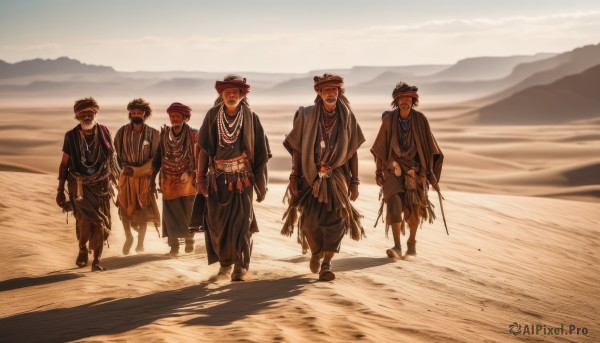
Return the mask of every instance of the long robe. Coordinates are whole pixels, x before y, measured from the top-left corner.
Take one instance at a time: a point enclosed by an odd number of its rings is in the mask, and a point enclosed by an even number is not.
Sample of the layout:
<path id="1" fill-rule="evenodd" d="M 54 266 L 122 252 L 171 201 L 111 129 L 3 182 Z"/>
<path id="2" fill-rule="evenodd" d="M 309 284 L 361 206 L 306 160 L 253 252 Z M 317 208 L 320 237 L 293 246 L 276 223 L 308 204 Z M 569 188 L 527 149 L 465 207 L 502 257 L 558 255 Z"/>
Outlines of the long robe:
<path id="1" fill-rule="evenodd" d="M 383 201 L 387 204 L 386 227 L 386 233 L 391 224 L 398 221 L 400 213 L 405 212 L 405 217 L 400 219 L 404 231 L 405 220 L 410 219 L 409 225 L 413 226 L 427 219 L 431 221 L 435 218 L 432 208 L 427 196 L 427 175 L 432 173 L 439 182 L 444 157 L 432 133 L 428 122 L 424 114 L 414 109 L 410 112 L 410 133 L 413 137 L 409 145 L 416 153 L 409 153 L 401 147 L 400 114 L 399 108 L 392 111 L 384 111 L 380 129 L 371 149 L 372 155 L 383 162 Z M 409 196 L 410 191 L 406 186 L 406 164 L 402 169 L 402 176 L 396 176 L 393 171 L 392 163 L 402 161 L 402 157 L 407 157 L 411 160 L 407 163 L 415 165 L 417 188 L 413 198 Z"/>
<path id="2" fill-rule="evenodd" d="M 194 200 L 194 196 L 196 192 L 193 183 L 195 182 L 196 164 L 195 158 L 193 152 L 197 131 L 193 129 L 185 123 L 184 124 L 180 135 L 189 135 L 180 142 L 185 146 L 181 149 L 186 150 L 190 159 L 189 163 L 180 174 L 170 174 L 165 166 L 167 155 L 165 151 L 167 148 L 168 131 L 172 128 L 164 127 L 161 131 L 160 137 L 161 143 L 158 147 L 152 163 L 153 169 L 157 170 L 161 169 L 160 180 L 160 184 L 163 194 L 163 207 L 162 224 L 163 228 L 162 233 L 163 237 L 168 237 L 168 242 L 171 247 L 178 247 L 179 243 L 178 238 L 184 238 L 188 240 L 193 239 L 193 235 L 189 231 L 189 224 Z M 177 161 L 170 161 L 169 163 L 177 163 Z"/>
<path id="3" fill-rule="evenodd" d="M 69 155 L 68 174 L 68 187 L 70 200 L 73 205 L 73 209 L 76 220 L 76 233 L 80 249 L 84 249 L 88 241 L 91 249 L 101 254 L 104 240 L 108 239 L 111 228 L 110 201 L 113 194 L 112 185 L 116 184 L 116 178 L 118 174 L 118 168 L 115 157 L 109 130 L 104 126 L 97 124 L 95 129 L 98 136 L 97 146 L 92 147 L 91 151 L 85 151 L 86 144 L 79 124 L 65 134 L 63 152 Z"/>
<path id="4" fill-rule="evenodd" d="M 149 126 L 144 124 L 142 130 L 139 134 L 133 134 L 133 124 L 127 124 L 120 128 L 115 135 L 114 144 L 118 162 L 122 166 L 130 166 L 133 170 L 133 175 L 127 176 L 121 174 L 119 178 L 119 188 L 118 199 L 119 215 L 123 221 L 129 222 L 134 228 L 147 223 L 152 223 L 156 227 L 160 227 L 160 214 L 154 194 L 150 192 L 150 188 L 152 173 L 152 160 L 157 150 L 160 140 L 159 131 Z"/>
<path id="5" fill-rule="evenodd" d="M 300 237 L 305 236 L 313 254 L 318 254 L 325 251 L 339 252 L 341 241 L 345 233 L 350 233 L 353 239 L 358 240 L 365 234 L 360 222 L 360 215 L 350 202 L 348 196 L 348 189 L 351 177 L 349 162 L 365 139 L 361 129 L 352 111 L 339 100 L 336 109 L 338 118 L 331 135 L 332 145 L 325 164 L 331 169 L 331 176 L 323 178 L 318 177 L 318 165 L 320 160 L 319 119 L 322 104 L 320 100 L 316 105 L 307 107 L 300 107 L 294 117 L 294 122 L 292 130 L 286 137 L 283 144 L 291 155 L 295 150 L 301 153 L 301 168 L 298 185 L 298 195 L 290 199 L 289 207 L 284 216 L 285 222 L 282 234 L 291 235 L 293 231 L 293 225 L 296 210 L 300 212 L 299 231 Z M 300 243 L 304 238 L 299 238 Z"/>
<path id="6" fill-rule="evenodd" d="M 222 266 L 227 266 L 237 263 L 248 270 L 252 251 L 252 234 L 258 231 L 258 225 L 254 214 L 253 203 L 254 190 L 264 195 L 267 190 L 268 175 L 267 170 L 267 162 L 271 156 L 268 141 L 258 116 L 250 110 L 248 106 L 241 104 L 244 115 L 241 132 L 236 142 L 224 149 L 220 147 L 217 123 L 220 106 L 215 106 L 208 111 L 199 132 L 199 148 L 209 156 L 209 170 L 207 179 L 208 187 L 208 196 L 205 201 L 204 216 L 204 228 L 208 261 L 209 265 L 219 261 Z M 250 165 L 250 172 L 249 185 L 246 185 L 245 180 L 241 180 L 241 189 L 238 189 L 236 173 L 222 173 L 215 168 L 215 160 L 226 160 L 241 156 L 245 151 Z M 230 182 L 232 186 L 231 191 L 229 187 Z"/>

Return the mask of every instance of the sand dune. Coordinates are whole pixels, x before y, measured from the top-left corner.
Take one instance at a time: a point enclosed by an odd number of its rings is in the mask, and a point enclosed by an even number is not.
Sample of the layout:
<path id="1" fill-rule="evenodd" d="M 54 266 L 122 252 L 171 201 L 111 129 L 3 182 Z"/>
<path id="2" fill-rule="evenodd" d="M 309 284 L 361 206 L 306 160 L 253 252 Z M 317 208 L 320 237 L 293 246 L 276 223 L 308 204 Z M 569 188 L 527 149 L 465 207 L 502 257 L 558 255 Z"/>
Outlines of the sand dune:
<path id="1" fill-rule="evenodd" d="M 72 218 L 69 225 L 54 203 L 55 178 L 49 176 L 26 173 L 0 172 L 0 186 L 4 191 L 2 196 L 0 256 L 6 263 L 0 264 L 0 330 L 3 340 L 24 342 L 47 341 L 235 341 L 332 342 L 359 340 L 375 342 L 400 341 L 423 342 L 505 342 L 545 338 L 510 335 L 508 328 L 511 323 L 557 326 L 570 324 L 588 328 L 589 336 L 562 336 L 564 342 L 597 341 L 599 298 L 597 288 L 600 281 L 597 227 L 600 223 L 597 204 L 537 198 L 447 192 L 445 205 L 451 236 L 446 236 L 441 221 L 423 227 L 419 234 L 418 256 L 395 263 L 383 254 L 392 241 L 384 239 L 383 227 L 373 228 L 377 206 L 377 187 L 362 186 L 357 206 L 365 216 L 364 223 L 368 237 L 357 243 L 346 238 L 333 266 L 339 279 L 330 283 L 319 283 L 308 271 L 308 258 L 301 255 L 295 240 L 279 236 L 283 186 L 272 185 L 265 203 L 256 206 L 261 233 L 256 234 L 250 281 L 242 283 L 210 282 L 218 267 L 207 265 L 201 240 L 196 241 L 197 252 L 172 259 L 162 255 L 169 248 L 152 230 L 148 232 L 145 254 L 122 257 L 120 253 L 123 236 L 122 228 L 113 210 L 113 231 L 104 261 L 109 271 L 100 274 L 74 268 L 76 248 Z"/>

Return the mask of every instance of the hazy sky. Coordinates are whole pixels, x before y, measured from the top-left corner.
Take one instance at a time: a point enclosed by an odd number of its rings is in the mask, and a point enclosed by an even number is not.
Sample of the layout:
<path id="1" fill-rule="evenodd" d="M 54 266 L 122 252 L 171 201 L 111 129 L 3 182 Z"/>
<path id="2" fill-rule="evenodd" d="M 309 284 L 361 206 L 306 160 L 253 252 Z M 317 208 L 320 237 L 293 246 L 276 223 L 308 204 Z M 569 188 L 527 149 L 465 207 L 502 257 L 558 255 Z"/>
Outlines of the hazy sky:
<path id="1" fill-rule="evenodd" d="M 401 65 L 443 63 L 453 63 L 462 58 L 478 56 L 501 56 L 542 52 L 562 52 L 583 45 L 600 43 L 600 0 L 524 0 L 476 1 L 423 0 L 408 2 L 396 0 L 339 0 L 305 1 L 265 0 L 254 1 L 130 0 L 51 0 L 45 1 L 23 0 L 14 1 L 0 0 L 0 59 L 11 62 L 39 57 L 48 58 L 67 56 L 92 64 L 109 65 L 120 71 L 158 70 L 307 72 L 312 69 L 343 68 L 359 65 Z"/>

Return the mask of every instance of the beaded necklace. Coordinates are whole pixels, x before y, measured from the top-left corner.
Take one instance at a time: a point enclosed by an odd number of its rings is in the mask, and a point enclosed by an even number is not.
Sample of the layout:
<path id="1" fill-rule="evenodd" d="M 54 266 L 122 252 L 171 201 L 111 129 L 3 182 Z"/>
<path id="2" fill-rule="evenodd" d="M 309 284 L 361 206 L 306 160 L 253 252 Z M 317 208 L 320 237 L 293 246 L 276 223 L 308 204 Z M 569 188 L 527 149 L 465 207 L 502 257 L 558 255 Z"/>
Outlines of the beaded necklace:
<path id="1" fill-rule="evenodd" d="M 233 120 L 230 121 L 227 117 L 224 110 L 225 106 L 223 104 L 219 110 L 217 123 L 218 127 L 219 139 L 219 145 L 224 148 L 226 148 L 225 144 L 231 145 L 236 142 L 240 134 L 243 122 L 243 112 L 241 108 L 240 109 Z"/>
<path id="2" fill-rule="evenodd" d="M 83 131 L 83 129 L 79 131 L 80 135 L 79 145 L 81 158 L 81 162 L 89 176 L 97 170 L 97 166 L 100 161 L 101 157 L 100 146 L 98 136 L 98 129 L 97 124 L 94 128 L 93 141 L 89 144 L 87 143 L 86 136 Z M 87 159 L 88 155 L 95 160 L 91 163 L 87 163 Z"/>
<path id="3" fill-rule="evenodd" d="M 192 154 L 190 140 L 190 128 L 186 125 L 182 125 L 182 131 L 178 136 L 174 134 L 172 127 L 166 127 L 165 129 L 168 133 L 166 139 L 163 139 L 164 149 L 163 155 L 162 168 L 169 174 L 180 174 L 190 169 L 192 162 Z"/>
<path id="4" fill-rule="evenodd" d="M 323 107 L 321 113 L 319 120 L 319 133 L 321 145 L 321 149 L 329 149 L 330 145 L 330 140 L 332 131 L 335 126 L 337 119 L 336 111 L 328 113 Z"/>

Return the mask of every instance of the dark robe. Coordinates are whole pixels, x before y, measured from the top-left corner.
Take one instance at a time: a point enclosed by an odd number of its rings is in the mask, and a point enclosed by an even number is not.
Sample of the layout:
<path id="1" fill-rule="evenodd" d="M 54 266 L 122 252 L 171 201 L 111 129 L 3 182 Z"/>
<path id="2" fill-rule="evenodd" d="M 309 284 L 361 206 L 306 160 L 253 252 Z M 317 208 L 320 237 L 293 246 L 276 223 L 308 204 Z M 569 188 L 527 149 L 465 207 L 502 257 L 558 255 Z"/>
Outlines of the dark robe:
<path id="1" fill-rule="evenodd" d="M 112 186 L 116 184 L 116 180 L 119 171 L 117 166 L 109 130 L 104 126 L 96 123 L 97 142 L 85 149 L 85 139 L 82 135 L 81 124 L 65 134 L 63 152 L 69 155 L 68 172 L 68 187 L 70 200 L 73 205 L 73 209 L 76 220 L 76 235 L 79 241 L 80 250 L 84 248 L 89 240 L 90 249 L 101 253 L 104 240 L 108 239 L 111 228 L 110 201 L 113 194 Z"/>
<path id="2" fill-rule="evenodd" d="M 338 118 L 331 134 L 330 150 L 320 151 L 319 128 L 319 118 L 322 105 L 320 100 L 315 106 L 302 107 L 295 113 L 292 131 L 286 136 L 283 144 L 291 155 L 295 151 L 302 153 L 301 168 L 298 177 L 298 195 L 290 199 L 289 207 L 284 216 L 285 223 L 281 234 L 292 235 L 297 210 L 301 214 L 299 224 L 299 242 L 303 241 L 303 235 L 306 239 L 314 255 L 326 251 L 338 252 L 344 234 L 349 233 L 353 239 L 358 240 L 365 234 L 360 222 L 360 215 L 350 202 L 348 196 L 348 190 L 351 176 L 349 162 L 365 139 L 353 112 L 339 100 L 336 109 Z M 324 162 L 331 170 L 331 176 L 322 178 L 318 177 L 318 168 L 324 154 L 327 154 Z"/>
<path id="3" fill-rule="evenodd" d="M 253 195 L 255 190 L 262 195 L 266 194 L 268 178 L 267 171 L 267 162 L 271 156 L 268 141 L 258 116 L 250 110 L 248 106 L 241 104 L 244 115 L 241 132 L 236 142 L 230 145 L 226 145 L 226 149 L 220 147 L 217 124 L 220 106 L 213 107 L 207 113 L 200 129 L 198 142 L 199 148 L 209 156 L 209 170 L 207 178 L 208 190 L 204 211 L 204 228 L 208 260 L 209 264 L 218 262 L 225 267 L 235 263 L 240 264 L 243 268 L 248 269 L 252 250 L 252 234 L 259 231 L 254 213 L 253 204 Z M 242 155 L 246 153 L 250 167 L 248 185 L 245 180 L 241 180 L 239 189 L 237 173 L 226 173 L 216 170 L 215 160 L 228 160 Z"/>
<path id="4" fill-rule="evenodd" d="M 411 217 L 411 226 L 428 219 L 430 222 L 435 218 L 431 204 L 427 198 L 428 180 L 428 174 L 434 175 L 436 179 L 440 180 L 443 161 L 444 157 L 432 133 L 428 122 L 424 114 L 412 108 L 409 116 L 410 124 L 410 132 L 403 133 L 400 123 L 400 113 L 398 108 L 392 111 L 384 111 L 380 129 L 371 150 L 375 158 L 383 161 L 383 201 L 387 204 L 386 227 L 386 233 L 392 223 L 401 222 L 403 233 L 405 220 Z M 410 168 L 414 170 L 416 181 L 416 190 L 406 186 L 410 183 L 408 172 Z M 402 168 L 402 175 L 398 176 L 394 175 L 393 166 L 394 162 Z M 402 136 L 407 134 L 410 139 L 403 147 Z M 405 213 L 404 218 L 397 217 L 403 212 Z"/>

